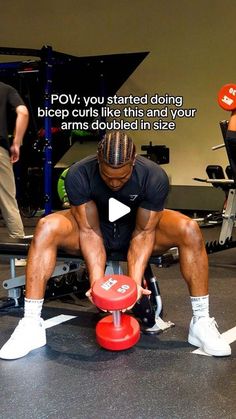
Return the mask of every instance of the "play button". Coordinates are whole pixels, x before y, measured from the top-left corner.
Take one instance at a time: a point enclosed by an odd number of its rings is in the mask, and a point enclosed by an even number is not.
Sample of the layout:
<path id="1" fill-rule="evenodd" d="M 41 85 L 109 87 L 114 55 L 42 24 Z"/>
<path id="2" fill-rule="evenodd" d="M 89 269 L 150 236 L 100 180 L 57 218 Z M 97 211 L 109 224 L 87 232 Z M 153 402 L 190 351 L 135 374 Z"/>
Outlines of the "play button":
<path id="1" fill-rule="evenodd" d="M 110 198 L 109 201 L 109 221 L 112 222 L 113 222 L 124 216 L 130 212 L 131 210 L 128 206 L 113 198 Z"/>

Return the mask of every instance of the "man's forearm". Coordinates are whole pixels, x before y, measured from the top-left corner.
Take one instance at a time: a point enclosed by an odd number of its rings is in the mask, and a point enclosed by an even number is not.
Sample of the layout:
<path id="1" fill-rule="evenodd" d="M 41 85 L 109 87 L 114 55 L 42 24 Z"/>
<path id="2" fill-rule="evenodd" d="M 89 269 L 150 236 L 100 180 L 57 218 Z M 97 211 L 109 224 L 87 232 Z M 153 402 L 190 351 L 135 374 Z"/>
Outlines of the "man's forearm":
<path id="1" fill-rule="evenodd" d="M 80 247 L 88 270 L 90 285 L 98 279 L 104 276 L 106 261 L 106 254 L 103 242 L 102 237 L 93 230 L 85 231 L 80 231 Z"/>
<path id="2" fill-rule="evenodd" d="M 134 279 L 138 285 L 141 285 L 144 272 L 148 261 L 152 253 L 155 241 L 155 230 L 150 232 L 145 231 L 139 232 L 134 232 L 133 237 L 130 243 L 130 247 L 129 248 L 127 257 L 128 265 L 128 275 Z"/>

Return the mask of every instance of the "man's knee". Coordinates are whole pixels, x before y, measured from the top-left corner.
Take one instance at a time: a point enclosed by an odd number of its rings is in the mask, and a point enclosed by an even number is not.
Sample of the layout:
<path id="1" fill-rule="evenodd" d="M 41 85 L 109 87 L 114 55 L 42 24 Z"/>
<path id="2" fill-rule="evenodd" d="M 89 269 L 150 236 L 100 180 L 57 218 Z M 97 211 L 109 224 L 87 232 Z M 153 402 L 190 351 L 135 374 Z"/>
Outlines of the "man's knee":
<path id="1" fill-rule="evenodd" d="M 56 236 L 60 233 L 61 229 L 61 225 L 60 221 L 56 215 L 53 214 L 40 219 L 37 225 L 34 237 L 35 238 L 33 239 L 46 241 L 46 242 L 55 240 Z"/>
<path id="2" fill-rule="evenodd" d="M 202 234 L 198 225 L 197 222 L 187 217 L 180 219 L 179 224 L 180 236 L 183 243 L 183 244 L 191 246 L 197 246 L 202 247 L 204 244 Z"/>

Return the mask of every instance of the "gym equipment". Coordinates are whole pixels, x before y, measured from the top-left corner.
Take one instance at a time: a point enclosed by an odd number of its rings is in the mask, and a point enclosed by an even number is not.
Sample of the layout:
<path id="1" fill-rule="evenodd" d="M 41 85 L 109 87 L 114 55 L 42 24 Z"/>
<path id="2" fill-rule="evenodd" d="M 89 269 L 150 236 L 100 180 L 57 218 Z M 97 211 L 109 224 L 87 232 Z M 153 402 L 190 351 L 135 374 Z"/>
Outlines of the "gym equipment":
<path id="1" fill-rule="evenodd" d="M 200 227 L 211 227 L 222 224 L 223 219 L 222 215 L 222 211 L 223 211 L 228 197 L 228 193 L 231 185 L 225 178 L 224 170 L 221 166 L 217 165 L 208 165 L 206 168 L 206 172 L 208 176 L 208 179 L 196 178 L 192 179 L 201 182 L 211 183 L 214 188 L 219 188 L 224 192 L 225 196 L 223 207 L 221 212 L 216 212 L 208 214 L 203 218 L 197 220 Z M 226 167 L 226 173 L 229 173 L 229 166 Z"/>
<path id="2" fill-rule="evenodd" d="M 221 107 L 225 110 L 227 111 L 231 111 L 236 109 L 236 85 L 234 84 L 225 84 L 220 90 L 218 94 L 218 102 Z"/>
<path id="3" fill-rule="evenodd" d="M 224 175 L 223 168 L 220 166 L 215 166 L 217 174 L 222 173 L 222 178 L 215 178 L 217 177 L 203 179 L 197 178 L 192 179 L 203 182 L 210 183 L 215 187 L 221 188 L 225 192 L 226 200 L 226 207 L 220 216 L 222 220 L 222 225 L 219 237 L 219 244 L 215 243 L 217 242 L 206 243 L 206 247 L 207 253 L 211 253 L 220 251 L 228 249 L 236 246 L 236 242 L 232 240 L 232 231 L 234 226 L 234 222 L 236 214 L 236 185 L 233 179 L 226 179 Z M 211 217 L 206 217 L 207 223 L 213 225 L 220 224 L 215 220 L 213 218 L 211 222 Z M 215 171 L 212 169 L 212 173 Z M 219 219 L 219 214 L 217 218 Z M 212 216 L 212 214 L 209 215 Z"/>
<path id="4" fill-rule="evenodd" d="M 43 199 L 43 187 L 44 189 L 43 180 L 43 169 L 40 167 L 28 167 L 27 172 L 26 181 L 24 184 L 24 188 L 21 188 L 21 192 L 17 198 L 17 200 L 20 212 L 23 217 L 29 218 L 33 217 L 42 209 L 44 204 Z"/>
<path id="5" fill-rule="evenodd" d="M 147 154 L 143 154 L 141 155 L 157 163 L 158 164 L 168 164 L 170 159 L 169 157 L 170 153 L 169 152 L 169 148 L 164 145 L 153 145 L 152 142 L 151 140 L 149 143 L 149 145 L 141 145 L 141 149 L 142 151 L 146 151 Z"/>
<path id="6" fill-rule="evenodd" d="M 227 154 L 230 164 L 226 167 L 225 171 L 229 179 L 225 178 L 223 169 L 219 166 L 207 166 L 211 168 L 211 170 L 207 172 L 212 174 L 212 178 L 203 179 L 197 178 L 192 179 L 203 182 L 210 183 L 214 186 L 219 187 L 227 194 L 227 198 L 225 211 L 222 214 L 223 221 L 218 242 L 214 241 L 215 242 L 206 243 L 206 249 L 208 253 L 216 252 L 236 247 L 236 241 L 232 241 L 232 232 L 236 215 L 236 139 L 230 139 L 226 137 L 228 121 L 220 121 L 220 126 L 224 141 L 224 143 L 217 146 L 212 147 L 212 150 L 216 150 L 221 148 L 226 147 Z"/>
<path id="7" fill-rule="evenodd" d="M 70 206 L 68 198 L 65 187 L 65 180 L 69 167 L 63 171 L 59 177 L 57 185 L 57 191 L 60 199 L 62 203 L 63 208 L 67 208 Z"/>
<path id="8" fill-rule="evenodd" d="M 134 306 L 133 311 L 135 310 L 135 315 L 140 318 L 144 329 L 148 327 L 150 333 L 160 333 L 175 325 L 169 321 L 165 321 L 161 319 L 162 307 L 162 300 L 156 276 L 153 274 L 151 266 L 152 264 L 158 267 L 167 267 L 179 259 L 176 247 L 169 250 L 170 251 L 162 255 L 151 256 L 144 274 L 144 279 L 148 288 L 152 291 L 151 299 L 147 301 L 142 299 Z M 89 289 L 88 281 L 85 281 L 85 275 L 83 269 L 84 263 L 83 256 L 79 253 L 76 255 L 69 254 L 59 249 L 57 256 L 57 263 L 51 278 L 48 282 L 45 298 L 49 299 L 67 295 L 75 292 L 84 293 Z M 18 307 L 22 305 L 24 292 L 25 279 L 25 275 L 16 276 L 15 263 L 15 258 L 26 258 L 29 248 L 31 239 L 10 240 L 12 241 L 4 242 L 0 242 L 0 256 L 8 260 L 10 264 L 10 268 L 11 278 L 3 281 L 3 287 L 8 293 L 7 298 L 0 300 L 0 309 L 6 309 L 10 307 Z M 122 252 L 111 252 L 107 256 L 105 275 L 123 274 L 121 262 L 127 262 L 127 254 Z M 82 267 L 82 277 L 79 273 Z"/>
<path id="9" fill-rule="evenodd" d="M 96 338 L 99 345 L 106 349 L 117 351 L 127 349 L 135 345 L 138 341 L 140 337 L 140 327 L 138 321 L 131 316 L 120 312 L 134 305 L 137 299 L 137 285 L 133 279 L 124 275 L 107 275 L 94 283 L 92 290 L 92 298 L 96 306 L 102 310 L 112 311 L 111 315 L 106 316 L 99 321 L 96 326 Z"/>

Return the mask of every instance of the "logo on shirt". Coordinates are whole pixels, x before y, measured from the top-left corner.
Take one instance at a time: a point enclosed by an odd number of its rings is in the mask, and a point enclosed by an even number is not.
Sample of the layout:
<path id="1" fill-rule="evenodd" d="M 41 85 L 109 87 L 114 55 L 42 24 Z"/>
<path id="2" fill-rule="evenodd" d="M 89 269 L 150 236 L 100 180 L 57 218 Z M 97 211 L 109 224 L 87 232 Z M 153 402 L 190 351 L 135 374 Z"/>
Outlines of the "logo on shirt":
<path id="1" fill-rule="evenodd" d="M 130 201 L 134 201 L 138 196 L 139 195 L 129 195 Z"/>

